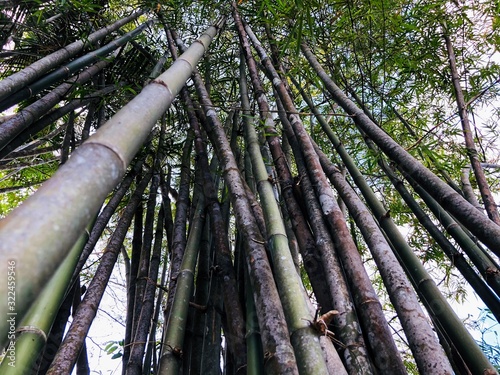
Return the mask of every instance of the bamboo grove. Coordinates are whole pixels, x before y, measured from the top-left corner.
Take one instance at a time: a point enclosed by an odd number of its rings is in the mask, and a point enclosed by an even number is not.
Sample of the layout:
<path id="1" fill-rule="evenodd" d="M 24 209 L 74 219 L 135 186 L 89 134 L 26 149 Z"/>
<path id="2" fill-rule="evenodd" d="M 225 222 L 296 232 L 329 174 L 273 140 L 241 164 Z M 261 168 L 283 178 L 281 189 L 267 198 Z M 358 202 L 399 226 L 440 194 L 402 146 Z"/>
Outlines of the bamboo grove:
<path id="1" fill-rule="evenodd" d="M 111 328 L 116 339 L 113 358 L 123 374 L 498 374 L 500 353 L 493 342 L 478 339 L 456 311 L 456 302 L 477 296 L 491 320 L 500 321 L 500 220 L 497 207 L 499 183 L 498 107 L 500 12 L 494 2 L 341 1 L 146 2 L 134 4 L 112 1 L 9 0 L 0 5 L 0 172 L 1 348 L 0 374 L 90 374 L 97 367 L 87 352 L 88 334 L 106 290 L 113 288 L 126 297 L 125 308 L 111 313 L 125 323 Z M 117 286 L 110 281 L 117 270 L 125 272 L 125 284 Z"/>

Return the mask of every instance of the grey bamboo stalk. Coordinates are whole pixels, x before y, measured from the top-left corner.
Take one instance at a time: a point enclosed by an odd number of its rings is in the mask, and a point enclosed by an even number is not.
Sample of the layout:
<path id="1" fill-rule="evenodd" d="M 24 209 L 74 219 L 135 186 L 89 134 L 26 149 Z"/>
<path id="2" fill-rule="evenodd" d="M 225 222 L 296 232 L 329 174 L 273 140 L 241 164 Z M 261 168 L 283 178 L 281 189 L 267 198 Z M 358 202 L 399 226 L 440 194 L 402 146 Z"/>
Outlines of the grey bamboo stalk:
<path id="1" fill-rule="evenodd" d="M 486 178 L 478 156 L 478 152 L 476 148 L 470 123 L 467 107 L 460 82 L 460 78 L 456 64 L 456 58 L 451 40 L 445 29 L 443 36 L 447 50 L 450 67 L 452 81 L 455 92 L 455 96 L 461 121 L 467 153 L 470 160 L 471 166 L 474 173 L 487 215 L 495 223 L 500 226 L 500 216 L 493 196 Z"/>
<path id="2" fill-rule="evenodd" d="M 77 241 L 64 261 L 57 270 L 28 312 L 17 330 L 17 337 L 14 348 L 15 354 L 12 359 L 6 355 L 0 366 L 0 373 L 7 375 L 20 375 L 33 373 L 36 368 L 36 361 L 45 346 L 49 333 L 58 312 L 59 308 L 71 286 L 70 280 L 83 248 L 89 237 L 88 232 L 93 225 L 89 225 L 86 230 Z M 14 345 L 14 342 L 10 342 L 9 349 L 10 345 Z M 9 365 L 11 363 L 15 364 L 13 366 Z"/>
<path id="3" fill-rule="evenodd" d="M 440 204 L 463 224 L 496 254 L 500 256 L 500 227 L 482 214 L 471 204 L 412 156 L 380 128 L 373 123 L 368 116 L 351 101 L 333 81 L 323 69 L 307 44 L 301 43 L 301 50 L 334 99 L 353 119 L 356 123 L 378 146 L 392 160 L 396 162 L 413 178 L 429 192 Z"/>
<path id="4" fill-rule="evenodd" d="M 243 123 L 248 150 L 252 163 L 252 167 L 265 217 L 274 273 L 291 336 L 291 340 L 297 360 L 300 374 L 328 374 L 317 332 L 313 330 L 310 323 L 313 319 L 305 300 L 301 282 L 298 274 L 294 272 L 295 268 L 289 247 L 282 215 L 275 198 L 274 192 L 260 150 L 260 146 L 255 128 L 248 116 L 244 112 Z M 250 108 L 247 94 L 244 64 L 244 60 L 241 60 L 240 79 L 240 85 L 242 105 L 245 112 Z"/>
<path id="5" fill-rule="evenodd" d="M 244 57 L 246 59 L 255 95 L 255 99 L 259 107 L 260 118 L 265 128 L 266 139 L 273 157 L 274 163 L 281 188 L 281 194 L 287 207 L 291 222 L 297 237 L 304 262 L 304 267 L 308 275 L 316 297 L 321 307 L 328 310 L 331 303 L 329 300 L 328 290 L 323 279 L 324 272 L 320 254 L 316 251 L 315 242 L 309 226 L 293 193 L 293 188 L 294 182 L 287 161 L 280 144 L 280 140 L 274 125 L 269 106 L 262 83 L 259 76 L 256 63 L 251 52 L 250 46 L 243 26 L 240 21 L 237 26 Z M 243 76 L 243 72 L 239 75 Z"/>
<path id="6" fill-rule="evenodd" d="M 179 373 L 182 355 L 182 351 L 189 305 L 194 285 L 194 274 L 199 247 L 204 221 L 204 199 L 200 199 L 196 208 L 180 269 L 177 278 L 178 279 L 171 311 L 168 322 L 166 324 L 163 340 L 163 346 L 158 373 L 160 375 L 174 375 Z"/>
<path id="7" fill-rule="evenodd" d="M 492 368 L 488 361 L 453 310 L 440 292 L 435 283 L 407 243 L 385 208 L 372 191 L 351 159 L 346 158 L 340 153 L 341 147 L 340 142 L 333 142 L 356 184 L 361 191 L 375 217 L 393 245 L 400 260 L 426 308 L 431 315 L 435 316 L 445 329 L 447 333 L 453 337 L 453 342 L 462 347 L 461 353 L 475 371 L 487 371 Z"/>
<path id="8" fill-rule="evenodd" d="M 271 61 L 250 28 L 246 24 L 246 30 L 256 49 L 262 62 L 268 73 L 283 105 L 289 114 L 290 123 L 303 152 L 303 156 L 307 166 L 310 178 L 320 202 L 323 213 L 330 227 L 336 233 L 333 237 L 336 251 L 342 262 L 358 313 L 369 344 L 373 351 L 374 363 L 379 370 L 388 373 L 400 374 L 405 372 L 405 368 L 395 344 L 377 296 L 364 266 L 360 255 L 346 225 L 345 219 L 322 170 L 313 147 L 295 107 L 289 95 L 286 87 L 274 68 Z"/>
<path id="9" fill-rule="evenodd" d="M 125 172 L 127 166 L 147 137 L 152 127 L 169 106 L 188 78 L 195 64 L 200 60 L 221 24 L 211 26 L 170 68 L 147 86 L 130 102 L 73 153 L 69 161 L 63 166 L 33 195 L 0 223 L 0 250 L 1 272 L 5 272 L 9 260 L 15 261 L 19 278 L 17 283 L 16 298 L 17 319 L 21 320 L 34 299 L 66 255 L 91 217 L 95 215 L 107 195 L 117 184 Z M 0 344 L 4 344 L 8 328 L 7 322 L 3 321 L 0 325 Z M 0 287 L 0 298 L 7 298 L 7 284 L 3 283 Z M 1 304 L 0 312 L 7 317 L 7 305 Z"/>
<path id="10" fill-rule="evenodd" d="M 94 249 L 98 241 L 112 216 L 125 195 L 128 191 L 134 179 L 142 168 L 145 159 L 147 155 L 147 150 L 144 154 L 137 158 L 132 167 L 120 184 L 106 205 L 100 213 L 92 229 L 88 240 L 84 247 L 73 274 L 71 285 L 75 283 L 89 256 Z"/>
<path id="11" fill-rule="evenodd" d="M 317 251 L 321 254 L 321 258 L 324 268 L 324 277 L 329 289 L 331 301 L 329 305 L 339 313 L 333 317 L 333 325 L 336 336 L 341 343 L 346 346 L 342 354 L 346 369 L 350 375 L 372 373 L 371 364 L 366 346 L 361 332 L 361 328 L 351 299 L 350 294 L 341 265 L 337 257 L 332 238 L 323 219 L 320 205 L 316 197 L 303 160 L 299 146 L 285 112 L 278 99 L 278 108 L 284 131 L 293 150 L 299 175 L 298 189 L 302 192 L 303 197 L 309 217 L 309 222 L 315 236 Z"/>
<path id="12" fill-rule="evenodd" d="M 0 81 L 0 100 L 4 99 L 10 95 L 41 76 L 61 63 L 74 56 L 81 51 L 87 46 L 91 45 L 105 37 L 115 30 L 139 17 L 145 11 L 139 10 L 124 18 L 89 35 L 85 38 L 74 42 L 47 56 L 46 56 L 20 71 Z"/>
<path id="13" fill-rule="evenodd" d="M 236 217 L 236 221 L 244 237 L 245 249 L 247 256 L 247 265 L 255 294 L 254 296 L 264 349 L 268 354 L 266 365 L 266 370 L 272 373 L 293 374 L 298 373 L 295 357 L 289 339 L 289 335 L 283 311 L 264 246 L 264 241 L 258 228 L 255 218 L 252 214 L 252 208 L 246 194 L 245 185 L 225 133 L 215 112 L 212 104 L 199 74 L 195 74 L 193 78 L 207 119 L 206 130 L 217 152 L 225 180 L 231 193 L 231 199 Z"/>
<path id="14" fill-rule="evenodd" d="M 444 352 L 437 339 L 434 332 L 421 308 L 417 298 L 409 281 L 376 222 L 364 204 L 347 182 L 342 174 L 316 146 L 322 166 L 345 203 L 362 234 L 373 256 L 388 292 L 390 298 L 395 308 L 402 325 L 419 370 L 421 374 L 443 374 L 451 375 L 453 372 Z"/>
<path id="15" fill-rule="evenodd" d="M 86 292 L 83 300 L 76 311 L 73 315 L 73 320 L 66 334 L 63 342 L 59 348 L 49 369 L 47 375 L 67 374 L 71 373 L 73 367 L 76 362 L 86 336 L 94 318 L 113 269 L 137 206 L 141 201 L 143 192 L 151 178 L 150 172 L 143 179 L 137 187 L 132 197 L 126 207 L 108 244 L 93 278 Z"/>

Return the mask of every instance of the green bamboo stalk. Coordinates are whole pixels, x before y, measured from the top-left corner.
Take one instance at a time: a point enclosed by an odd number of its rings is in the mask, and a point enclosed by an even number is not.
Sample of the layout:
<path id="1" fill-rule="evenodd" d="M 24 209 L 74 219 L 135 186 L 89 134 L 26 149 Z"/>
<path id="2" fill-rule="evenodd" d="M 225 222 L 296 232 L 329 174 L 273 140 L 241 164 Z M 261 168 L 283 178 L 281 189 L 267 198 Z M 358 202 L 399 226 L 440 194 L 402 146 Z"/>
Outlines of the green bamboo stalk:
<path id="1" fill-rule="evenodd" d="M 177 285 L 170 315 L 167 323 L 163 340 L 163 346 L 158 373 L 160 375 L 175 375 L 179 373 L 182 356 L 182 350 L 184 339 L 189 303 L 192 295 L 194 283 L 194 274 L 204 222 L 204 199 L 201 198 L 196 208 L 185 250 L 182 262 L 177 278 Z"/>
<path id="2" fill-rule="evenodd" d="M 39 80 L 9 96 L 9 97 L 0 102 L 0 112 L 16 104 L 37 94 L 48 87 L 62 80 L 71 76 L 76 72 L 97 61 L 104 58 L 115 50 L 121 47 L 141 33 L 144 29 L 152 24 L 155 20 L 149 20 L 133 30 L 100 48 L 74 60 L 39 79 Z"/>
<path id="3" fill-rule="evenodd" d="M 20 71 L 0 81 L 0 102 L 23 87 L 40 77 L 47 72 L 66 60 L 76 55 L 86 47 L 94 44 L 122 26 L 134 20 L 144 13 L 142 9 L 124 18 L 89 35 L 83 39 L 74 42 L 49 55 L 42 58 Z"/>
<path id="4" fill-rule="evenodd" d="M 312 329 L 310 323 L 313 319 L 305 300 L 301 282 L 299 275 L 294 271 L 295 267 L 291 255 L 281 212 L 275 198 L 274 192 L 260 150 L 260 145 L 256 131 L 248 116 L 250 105 L 247 92 L 244 62 L 242 58 L 240 67 L 240 85 L 242 105 L 244 112 L 243 121 L 245 136 L 254 174 L 266 221 L 267 231 L 275 277 L 291 336 L 291 340 L 297 359 L 300 374 L 328 374 L 317 332 Z"/>
<path id="5" fill-rule="evenodd" d="M 387 155 L 398 164 L 413 178 L 421 185 L 446 209 L 496 254 L 500 256 L 500 227 L 485 216 L 466 200 L 405 150 L 379 127 L 343 93 L 323 69 L 307 44 L 302 43 L 301 48 L 304 55 L 318 75 L 333 98 L 353 119 L 356 123 L 378 146 Z"/>
<path id="6" fill-rule="evenodd" d="M 16 310 L 18 321 L 23 318 L 32 302 L 76 241 L 80 232 L 99 209 L 108 193 L 113 189 L 122 177 L 128 165 L 149 134 L 152 127 L 170 105 L 173 99 L 178 93 L 191 73 L 194 66 L 202 57 L 222 23 L 211 27 L 165 72 L 143 89 L 141 93 L 124 107 L 73 153 L 69 161 L 63 166 L 33 195 L 0 223 L 0 274 L 7 274 L 8 261 L 16 262 L 17 281 L 16 288 Z M 0 344 L 5 344 L 8 328 L 7 320 L 3 319 L 0 324 Z M 7 282 L 0 284 L 0 299 L 7 300 Z M 7 316 L 7 304 L 0 304 L 0 315 Z"/>
<path id="7" fill-rule="evenodd" d="M 11 341 L 9 347 L 14 344 L 14 354 L 12 358 L 6 355 L 0 366 L 0 373 L 7 375 L 21 375 L 33 373 L 36 369 L 36 362 L 47 341 L 47 337 L 53 324 L 61 304 L 66 294 L 71 286 L 70 281 L 83 248 L 88 240 L 90 231 L 94 223 L 94 220 L 79 238 L 63 262 L 59 267 L 31 307 L 16 331 L 17 335 L 15 343 Z"/>

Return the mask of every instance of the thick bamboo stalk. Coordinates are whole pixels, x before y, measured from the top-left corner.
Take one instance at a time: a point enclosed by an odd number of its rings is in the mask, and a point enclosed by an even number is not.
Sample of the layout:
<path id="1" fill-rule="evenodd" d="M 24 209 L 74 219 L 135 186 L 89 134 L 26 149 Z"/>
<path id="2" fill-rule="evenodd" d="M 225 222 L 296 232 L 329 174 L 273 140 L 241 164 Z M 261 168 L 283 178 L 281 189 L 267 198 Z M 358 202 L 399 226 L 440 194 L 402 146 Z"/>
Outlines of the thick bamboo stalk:
<path id="1" fill-rule="evenodd" d="M 93 225 L 89 225 L 87 229 L 79 238 L 64 261 L 57 270 L 22 321 L 17 331 L 17 337 L 15 341 L 14 352 L 15 354 L 10 358 L 6 355 L 0 366 L 0 373 L 7 375 L 19 375 L 30 374 L 36 372 L 36 363 L 37 359 L 47 342 L 47 338 L 58 312 L 59 308 L 71 286 L 70 281 L 75 267 L 83 248 L 89 237 L 88 231 Z M 14 344 L 14 342 L 10 342 L 7 353 L 9 353 L 10 346 Z"/>
<path id="2" fill-rule="evenodd" d="M 46 56 L 20 71 L 0 81 L 0 100 L 3 100 L 11 94 L 19 90 L 24 86 L 28 84 L 71 57 L 73 57 L 87 46 L 92 45 L 105 37 L 122 26 L 132 21 L 145 12 L 140 10 L 124 18 L 89 35 L 85 38 L 74 42 L 47 56 Z"/>
<path id="3" fill-rule="evenodd" d="M 115 231 L 111 237 L 94 276 L 86 292 L 83 300 L 74 314 L 72 323 L 46 375 L 68 374 L 71 373 L 73 367 L 76 362 L 86 336 L 94 318 L 115 264 L 135 211 L 137 206 L 141 201 L 143 192 L 150 180 L 151 174 L 146 175 L 138 186 L 122 215 Z"/>
<path id="4" fill-rule="evenodd" d="M 356 123 L 391 159 L 397 163 L 416 181 L 421 185 L 448 211 L 454 216 L 496 254 L 500 256 L 500 227 L 482 214 L 471 204 L 412 156 L 380 128 L 373 123 L 368 116 L 351 101 L 333 81 L 324 70 L 308 46 L 303 42 L 301 48 L 304 55 L 323 82 L 334 99 L 353 119 Z"/>
<path id="5" fill-rule="evenodd" d="M 107 195 L 116 185 L 125 173 L 125 169 L 146 139 L 151 129 L 180 90 L 217 32 L 219 25 L 211 27 L 165 72 L 147 86 L 130 102 L 73 153 L 69 161 L 32 196 L 0 223 L 0 255 L 1 271 L 5 273 L 8 261 L 14 260 L 17 265 L 16 305 L 17 319 L 21 320 L 34 299 L 66 255 L 78 237 L 79 233 L 98 210 Z M 8 328 L 7 321 L 0 322 L 0 343 L 4 344 Z M 7 283 L 0 285 L 0 297 L 7 299 Z M 0 312 L 4 317 L 7 313 L 7 304 L 1 304 Z"/>
<path id="6" fill-rule="evenodd" d="M 177 278 L 178 279 L 171 311 L 168 322 L 167 321 L 163 341 L 163 346 L 158 373 L 160 375 L 174 375 L 179 373 L 182 356 L 182 350 L 185 334 L 188 309 L 194 286 L 194 276 L 195 268 L 204 221 L 204 198 L 198 202 L 190 229 L 185 251 Z"/>

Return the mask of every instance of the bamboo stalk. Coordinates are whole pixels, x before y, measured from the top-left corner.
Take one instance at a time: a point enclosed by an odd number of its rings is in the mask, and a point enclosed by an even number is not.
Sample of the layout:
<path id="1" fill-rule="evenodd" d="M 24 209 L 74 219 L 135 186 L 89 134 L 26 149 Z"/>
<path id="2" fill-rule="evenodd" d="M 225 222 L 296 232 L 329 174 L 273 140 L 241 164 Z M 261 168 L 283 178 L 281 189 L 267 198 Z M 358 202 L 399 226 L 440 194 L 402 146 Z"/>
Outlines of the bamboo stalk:
<path id="1" fill-rule="evenodd" d="M 350 170 L 355 182 L 365 198 L 379 223 L 390 240 L 400 260 L 429 313 L 436 318 L 455 344 L 461 349 L 460 353 L 473 371 L 488 371 L 493 368 L 485 356 L 441 293 L 432 279 L 405 240 L 392 220 L 387 211 L 363 179 L 359 177 L 359 170 L 357 173 Z M 328 80 L 333 83 L 321 67 L 307 46 L 303 43 L 303 52 L 311 62 L 315 62 L 315 69 L 323 80 Z M 360 109 L 355 107 L 356 118 L 362 118 L 373 124 L 369 119 Z M 351 102 L 345 109 L 349 113 L 353 113 L 355 105 Z M 339 95 L 335 90 L 338 98 L 343 98 L 348 101 L 344 94 Z M 485 217 L 471 206 L 476 213 Z M 380 134 L 377 130 L 371 134 Z M 394 148 L 401 148 L 397 144 Z M 367 127 L 360 126 L 363 130 Z M 443 184 L 448 189 L 447 184 Z M 437 176 L 432 175 L 438 180 Z M 335 86 L 339 92 L 341 91 Z M 418 163 L 415 159 L 414 163 Z M 453 190 L 449 188 L 455 194 Z"/>
<path id="2" fill-rule="evenodd" d="M 139 10 L 124 18 L 89 35 L 85 38 L 74 42 L 47 56 L 46 56 L 20 71 L 7 77 L 0 81 L 0 100 L 3 100 L 10 95 L 36 79 L 59 64 L 74 56 L 87 46 L 92 45 L 105 37 L 115 30 L 139 17 L 145 11 Z"/>
<path id="3" fill-rule="evenodd" d="M 78 58 L 46 75 L 28 86 L 23 88 L 0 102 L 0 112 L 16 104 L 37 94 L 48 87 L 58 82 L 71 76 L 76 72 L 97 61 L 103 59 L 114 51 L 121 47 L 138 35 L 155 21 L 149 20 L 133 30 L 102 47 L 83 56 Z"/>
<path id="4" fill-rule="evenodd" d="M 261 153 L 257 134 L 248 116 L 243 116 L 243 123 L 248 150 L 252 163 L 252 167 L 265 217 L 275 277 L 291 336 L 291 340 L 297 360 L 300 374 L 328 374 L 317 332 L 313 330 L 310 323 L 313 319 L 311 315 L 307 304 L 304 298 L 303 287 L 298 274 L 294 271 L 295 267 L 292 259 L 281 212 L 275 198 L 273 189 Z M 249 102 L 247 93 L 244 63 L 242 59 L 240 71 L 240 87 L 244 114 L 249 112 Z M 235 9 L 233 14 L 237 24 L 242 26 Z"/>
<path id="5" fill-rule="evenodd" d="M 14 360 L 14 366 L 8 365 L 11 361 L 7 355 L 0 365 L 0 373 L 7 375 L 22 375 L 32 373 L 36 371 L 36 361 L 47 342 L 47 338 L 58 312 L 59 308 L 71 286 L 70 280 L 83 248 L 87 241 L 89 236 L 89 231 L 93 224 L 91 223 L 77 241 L 62 264 L 59 267 L 31 307 L 25 317 L 21 322 L 17 331 L 17 336 L 14 349 L 15 353 Z M 8 346 L 14 345 L 13 341 Z"/>
<path id="6" fill-rule="evenodd" d="M 497 205 L 493 196 L 481 165 L 473 137 L 469 119 L 467 107 L 460 83 L 460 78 L 456 64 L 456 58 L 451 40 L 445 29 L 443 36 L 447 50 L 450 67 L 452 82 L 454 89 L 459 114 L 462 126 L 467 154 L 469 158 L 483 202 L 488 217 L 500 227 L 500 216 L 498 212 Z"/>
<path id="7" fill-rule="evenodd" d="M 193 291 L 194 283 L 194 276 L 195 268 L 204 221 L 204 199 L 200 199 L 196 208 L 195 214 L 191 225 L 185 251 L 177 278 L 177 285 L 175 290 L 175 294 L 169 319 L 166 325 L 163 341 L 163 346 L 158 373 L 160 375 L 174 375 L 179 373 L 182 356 L 182 350 L 184 339 L 189 303 Z"/>
<path id="8" fill-rule="evenodd" d="M 374 362 L 378 369 L 387 373 L 399 374 L 405 371 L 404 366 L 391 334 L 380 303 L 364 266 L 360 255 L 345 223 L 345 219 L 325 177 L 315 151 L 301 121 L 296 109 L 285 85 L 277 73 L 258 40 L 247 25 L 246 30 L 254 45 L 265 68 L 269 75 L 283 105 L 289 114 L 290 123 L 302 150 L 309 174 L 320 203 L 323 214 L 334 233 L 333 239 L 337 253 L 341 260 L 353 297 L 363 328 L 366 333 L 367 340 L 373 352 Z"/>
<path id="9" fill-rule="evenodd" d="M 222 165 L 224 178 L 231 193 L 231 199 L 236 217 L 236 221 L 244 237 L 245 248 L 247 256 L 247 264 L 255 292 L 254 296 L 259 319 L 264 349 L 267 357 L 266 370 L 275 373 L 298 373 L 294 354 L 289 339 L 289 335 L 282 308 L 276 288 L 264 246 L 264 242 L 254 216 L 251 214 L 252 207 L 248 199 L 244 183 L 228 141 L 199 74 L 195 74 L 193 78 L 207 119 L 206 130 L 214 145 Z"/>
<path id="10" fill-rule="evenodd" d="M 17 263 L 16 307 L 17 317 L 21 321 L 35 297 L 64 258 L 76 240 L 79 233 L 98 210 L 108 193 L 114 188 L 125 172 L 127 166 L 143 143 L 154 125 L 168 107 L 191 73 L 193 67 L 201 58 L 221 24 L 209 28 L 169 69 L 143 89 L 140 93 L 72 154 L 71 159 L 48 181 L 32 196 L 0 223 L 0 255 L 1 271 L 5 273 L 8 261 L 13 260 Z M 7 321 L 0 322 L 0 343 L 4 344 L 8 329 Z M 7 299 L 7 282 L 0 285 L 0 297 Z M 7 316 L 7 304 L 1 304 L 0 313 Z"/>

